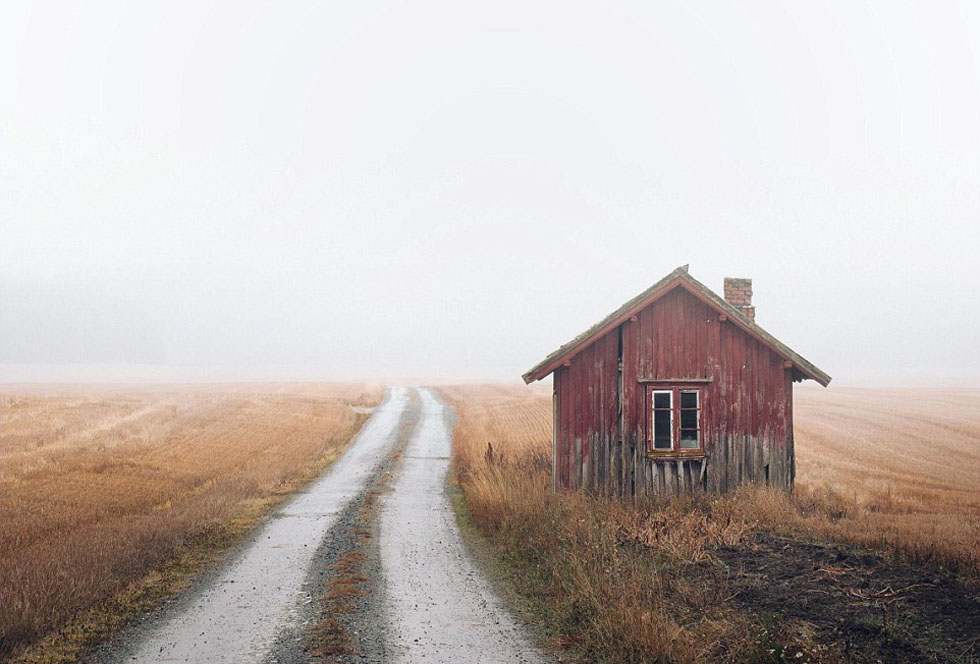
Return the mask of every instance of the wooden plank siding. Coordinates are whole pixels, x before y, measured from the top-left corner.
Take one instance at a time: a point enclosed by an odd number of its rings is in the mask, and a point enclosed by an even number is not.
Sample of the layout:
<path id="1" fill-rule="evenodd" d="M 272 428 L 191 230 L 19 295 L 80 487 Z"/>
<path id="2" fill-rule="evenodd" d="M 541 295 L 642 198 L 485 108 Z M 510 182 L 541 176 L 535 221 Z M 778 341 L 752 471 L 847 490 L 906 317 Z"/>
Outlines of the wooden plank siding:
<path id="1" fill-rule="evenodd" d="M 555 409 L 555 485 L 560 488 L 623 495 L 673 495 L 705 489 L 722 493 L 747 482 L 792 488 L 795 467 L 792 432 L 792 370 L 786 366 L 786 359 L 721 316 L 718 311 L 682 288 L 676 288 L 580 350 L 554 371 Z M 701 392 L 701 422 L 704 456 L 699 458 L 653 457 L 648 454 L 649 426 L 648 382 L 676 379 L 696 380 Z"/>

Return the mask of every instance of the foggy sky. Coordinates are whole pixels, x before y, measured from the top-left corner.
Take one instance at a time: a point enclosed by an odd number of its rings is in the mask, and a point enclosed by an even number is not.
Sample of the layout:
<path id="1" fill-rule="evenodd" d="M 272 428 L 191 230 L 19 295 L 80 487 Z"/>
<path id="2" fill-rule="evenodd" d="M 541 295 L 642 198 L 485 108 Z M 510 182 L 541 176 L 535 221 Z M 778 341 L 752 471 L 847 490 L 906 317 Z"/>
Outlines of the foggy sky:
<path id="1" fill-rule="evenodd" d="M 0 13 L 0 380 L 164 377 L 186 379 L 389 377 L 511 378 L 680 264 L 717 292 L 724 276 L 753 277 L 758 322 L 843 384 L 980 383 L 980 266 L 980 12 L 973 2 L 643 3 L 445 2 L 6 3 Z"/>

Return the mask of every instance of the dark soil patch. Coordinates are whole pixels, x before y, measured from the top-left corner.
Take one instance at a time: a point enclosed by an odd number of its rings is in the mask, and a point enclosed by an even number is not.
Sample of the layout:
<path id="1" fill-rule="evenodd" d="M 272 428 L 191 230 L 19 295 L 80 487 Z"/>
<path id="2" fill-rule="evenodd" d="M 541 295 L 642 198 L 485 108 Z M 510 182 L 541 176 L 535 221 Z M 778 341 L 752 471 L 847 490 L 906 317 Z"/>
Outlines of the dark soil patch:
<path id="1" fill-rule="evenodd" d="M 980 584 L 923 567 L 909 566 L 840 545 L 812 543 L 768 534 L 755 534 L 747 544 L 715 552 L 725 567 L 724 576 L 734 595 L 732 604 L 759 616 L 764 624 L 773 624 L 785 629 L 787 622 L 812 634 L 826 658 L 854 662 L 980 662 Z"/>

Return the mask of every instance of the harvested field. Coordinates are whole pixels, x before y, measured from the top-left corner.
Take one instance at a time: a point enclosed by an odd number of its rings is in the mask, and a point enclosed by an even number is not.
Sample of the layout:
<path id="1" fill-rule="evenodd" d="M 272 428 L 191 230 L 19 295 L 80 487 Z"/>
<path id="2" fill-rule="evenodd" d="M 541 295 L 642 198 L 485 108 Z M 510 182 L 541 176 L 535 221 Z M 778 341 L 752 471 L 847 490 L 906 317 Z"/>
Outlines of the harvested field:
<path id="1" fill-rule="evenodd" d="M 732 496 L 649 502 L 635 507 L 617 501 L 578 495 L 555 495 L 550 491 L 551 391 L 501 386 L 455 386 L 442 389 L 459 414 L 454 449 L 456 476 L 466 499 L 469 517 L 486 536 L 544 622 L 555 627 L 557 642 L 591 658 L 613 661 L 782 661 L 874 661 L 903 653 L 903 661 L 971 661 L 980 642 L 980 462 L 980 390 L 797 390 L 795 414 L 799 485 L 794 497 L 761 489 L 745 489 Z"/>
<path id="2" fill-rule="evenodd" d="M 980 572 L 980 389 L 882 390 L 836 388 L 823 390 L 806 387 L 797 390 L 795 413 L 799 493 L 836 493 L 846 518 L 838 520 L 830 531 L 851 541 L 895 547 L 917 561 L 933 562 Z"/>
<path id="3" fill-rule="evenodd" d="M 0 568 L 0 657 L 61 628 L 79 615 L 122 592 L 135 593 L 147 577 L 186 553 L 228 545 L 267 507 L 319 473 L 341 453 L 365 417 L 364 410 L 380 401 L 380 385 L 304 385 L 200 386 L 131 391 L 66 388 L 60 391 L 5 387 L 0 395 Z"/>
<path id="4" fill-rule="evenodd" d="M 797 449 L 798 483 L 809 488 L 829 486 L 858 499 L 872 511 L 899 513 L 928 512 L 978 516 L 980 509 L 980 390 L 958 389 L 880 390 L 799 386 L 795 396 L 795 436 Z"/>

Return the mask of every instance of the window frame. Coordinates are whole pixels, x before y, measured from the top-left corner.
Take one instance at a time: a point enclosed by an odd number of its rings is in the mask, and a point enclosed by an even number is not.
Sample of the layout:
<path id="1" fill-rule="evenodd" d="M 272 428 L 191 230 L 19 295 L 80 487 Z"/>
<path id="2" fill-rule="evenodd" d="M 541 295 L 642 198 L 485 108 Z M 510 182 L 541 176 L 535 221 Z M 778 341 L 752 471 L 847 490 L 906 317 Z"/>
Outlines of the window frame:
<path id="1" fill-rule="evenodd" d="M 675 434 L 676 425 L 675 418 L 677 411 L 676 391 L 672 389 L 664 389 L 657 387 L 649 389 L 649 406 L 648 410 L 650 421 L 648 447 L 648 452 L 658 454 L 668 454 L 674 451 L 675 443 L 677 442 Z M 669 439 L 670 447 L 667 449 L 656 447 L 656 415 L 658 411 L 667 411 L 669 418 Z M 667 408 L 656 408 L 656 396 L 667 394 L 670 398 L 669 404 Z"/>
<path id="2" fill-rule="evenodd" d="M 699 384 L 675 383 L 677 384 L 646 384 L 646 421 L 647 425 L 646 446 L 648 456 L 657 458 L 700 457 L 705 456 L 704 445 L 704 391 Z M 655 410 L 665 410 L 655 408 L 655 394 L 670 393 L 670 449 L 655 448 Z M 696 393 L 696 409 L 686 408 L 682 410 L 696 410 L 697 416 L 696 423 L 697 447 L 681 447 L 681 393 Z M 685 431 L 690 431 L 690 428 L 684 428 Z"/>

